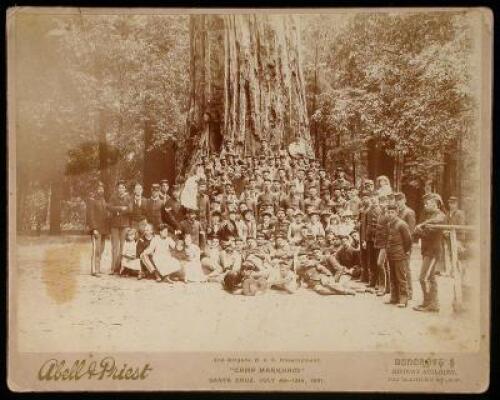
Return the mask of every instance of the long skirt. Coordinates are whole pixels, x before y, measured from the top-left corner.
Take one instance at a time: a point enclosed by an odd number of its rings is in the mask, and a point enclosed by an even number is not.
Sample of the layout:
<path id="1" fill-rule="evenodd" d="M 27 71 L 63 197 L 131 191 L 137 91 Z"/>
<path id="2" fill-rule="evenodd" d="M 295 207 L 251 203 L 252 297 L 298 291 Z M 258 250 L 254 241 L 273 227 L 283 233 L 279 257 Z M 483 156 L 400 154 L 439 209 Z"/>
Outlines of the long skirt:
<path id="1" fill-rule="evenodd" d="M 166 276 L 178 271 L 181 269 L 181 265 L 179 261 L 175 258 L 171 256 L 160 254 L 153 254 L 153 262 L 158 271 L 161 276 Z"/>
<path id="2" fill-rule="evenodd" d="M 203 271 L 201 263 L 197 258 L 193 260 L 189 260 L 184 263 L 184 271 L 186 280 L 192 282 L 202 282 L 207 280 L 207 278 Z"/>

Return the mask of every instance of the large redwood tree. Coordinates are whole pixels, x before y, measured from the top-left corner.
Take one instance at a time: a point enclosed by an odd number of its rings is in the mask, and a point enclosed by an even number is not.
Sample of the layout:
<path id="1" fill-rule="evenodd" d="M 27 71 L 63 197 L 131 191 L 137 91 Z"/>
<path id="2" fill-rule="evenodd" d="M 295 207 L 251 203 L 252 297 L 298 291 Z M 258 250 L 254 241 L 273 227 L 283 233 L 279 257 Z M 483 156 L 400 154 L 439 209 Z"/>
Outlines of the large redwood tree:
<path id="1" fill-rule="evenodd" d="M 183 169 L 188 169 L 202 152 L 219 152 L 221 144 L 231 140 L 236 152 L 243 155 L 258 154 L 263 139 L 276 151 L 296 141 L 302 141 L 310 152 L 311 143 L 306 105 L 304 80 L 301 66 L 300 35 L 298 23 L 295 16 L 242 14 L 244 15 L 204 15 L 190 16 L 190 80 L 191 84 Z"/>

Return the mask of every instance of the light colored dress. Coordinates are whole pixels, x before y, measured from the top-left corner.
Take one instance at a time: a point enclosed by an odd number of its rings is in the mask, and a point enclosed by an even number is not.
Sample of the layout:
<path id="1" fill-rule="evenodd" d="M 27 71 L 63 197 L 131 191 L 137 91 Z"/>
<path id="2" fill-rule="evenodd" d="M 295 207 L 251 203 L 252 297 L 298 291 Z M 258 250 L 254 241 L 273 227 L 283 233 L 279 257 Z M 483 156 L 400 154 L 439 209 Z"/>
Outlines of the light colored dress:
<path id="1" fill-rule="evenodd" d="M 136 251 L 136 242 L 132 240 L 133 241 L 125 241 L 123 245 L 122 251 L 122 255 L 126 257 L 122 257 L 121 264 L 122 269 L 125 268 L 132 270 L 141 271 L 140 260 L 137 256 Z M 126 258 L 128 257 L 133 257 L 135 259 Z"/>
<path id="2" fill-rule="evenodd" d="M 159 236 L 155 236 L 152 240 L 150 244 L 151 251 L 153 249 L 152 256 L 152 260 L 158 271 L 162 276 L 166 276 L 180 270 L 181 266 L 179 261 L 171 255 L 171 249 L 175 247 L 175 243 L 172 238 L 168 237 L 163 239 Z"/>
<path id="3" fill-rule="evenodd" d="M 202 282 L 207 280 L 207 278 L 203 271 L 201 264 L 201 252 L 199 247 L 195 244 L 191 244 L 186 247 L 185 252 L 187 257 L 187 261 L 185 261 L 184 266 L 185 280 L 192 282 Z"/>

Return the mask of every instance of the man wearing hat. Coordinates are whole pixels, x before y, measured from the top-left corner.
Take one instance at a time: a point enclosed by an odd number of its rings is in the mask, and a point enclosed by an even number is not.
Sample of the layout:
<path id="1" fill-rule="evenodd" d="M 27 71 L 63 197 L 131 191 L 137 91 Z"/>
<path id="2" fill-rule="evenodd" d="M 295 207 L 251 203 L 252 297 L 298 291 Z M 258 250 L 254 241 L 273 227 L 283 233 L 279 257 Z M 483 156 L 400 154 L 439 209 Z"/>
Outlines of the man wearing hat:
<path id="1" fill-rule="evenodd" d="M 406 308 L 408 301 L 407 269 L 406 265 L 409 261 L 409 257 L 412 243 L 412 239 L 409 227 L 398 215 L 398 207 L 393 204 L 387 205 L 388 231 L 386 249 L 386 254 L 390 269 L 391 297 L 387 304 L 395 304 L 400 308 Z"/>
<path id="2" fill-rule="evenodd" d="M 423 294 L 423 304 L 414 307 L 414 311 L 439 312 L 438 287 L 436 277 L 436 265 L 441 256 L 442 242 L 442 232 L 437 229 L 432 229 L 427 225 L 436 224 L 445 224 L 447 221 L 446 215 L 439 209 L 439 199 L 435 196 L 427 196 L 424 205 L 427 218 L 424 222 L 416 226 L 414 231 L 415 237 L 421 239 L 421 243 L 422 265 L 419 280 Z"/>
<path id="3" fill-rule="evenodd" d="M 131 199 L 126 189 L 125 181 L 119 180 L 116 187 L 116 192 L 111 197 L 108 205 L 108 209 L 110 213 L 111 243 L 112 251 L 112 262 L 110 274 L 119 274 L 121 263 L 121 255 L 127 229 L 130 225 L 129 214 L 129 208 Z"/>
<path id="4" fill-rule="evenodd" d="M 161 214 L 164 203 L 160 196 L 161 192 L 161 186 L 157 183 L 153 183 L 151 186 L 151 196 L 148 203 L 149 203 L 148 218 L 149 222 L 153 225 L 155 232 L 159 233 L 159 229 L 161 222 L 162 224 Z"/>
<path id="5" fill-rule="evenodd" d="M 97 182 L 96 189 L 94 196 L 89 201 L 87 205 L 87 223 L 89 227 L 92 243 L 91 274 L 93 276 L 100 276 L 100 272 L 101 260 L 105 245 L 106 238 L 109 234 L 109 224 L 107 204 L 104 195 L 104 184 L 101 182 Z"/>

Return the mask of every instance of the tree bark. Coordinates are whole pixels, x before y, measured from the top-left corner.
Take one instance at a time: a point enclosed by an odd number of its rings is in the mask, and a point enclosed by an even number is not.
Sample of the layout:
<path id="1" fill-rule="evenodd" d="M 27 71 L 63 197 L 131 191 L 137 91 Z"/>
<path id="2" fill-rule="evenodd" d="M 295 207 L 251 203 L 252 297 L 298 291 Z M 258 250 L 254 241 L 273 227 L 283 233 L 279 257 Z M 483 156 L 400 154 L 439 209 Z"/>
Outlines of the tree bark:
<path id="1" fill-rule="evenodd" d="M 61 213 L 62 209 L 61 206 L 63 194 L 63 187 L 62 178 L 52 181 L 50 188 L 50 199 L 49 222 L 49 229 L 51 234 L 61 234 Z"/>
<path id="2" fill-rule="evenodd" d="M 235 151 L 241 155 L 253 155 L 259 152 L 262 141 L 266 141 L 275 151 L 286 148 L 291 142 L 302 140 L 311 154 L 312 150 L 306 106 L 305 87 L 301 64 L 299 27 L 294 16 L 261 15 L 202 15 L 190 17 L 191 53 L 190 72 L 191 86 L 187 127 L 187 140 L 185 154 L 187 170 L 204 150 L 199 147 L 206 124 L 218 122 L 224 142 L 232 141 Z"/>

